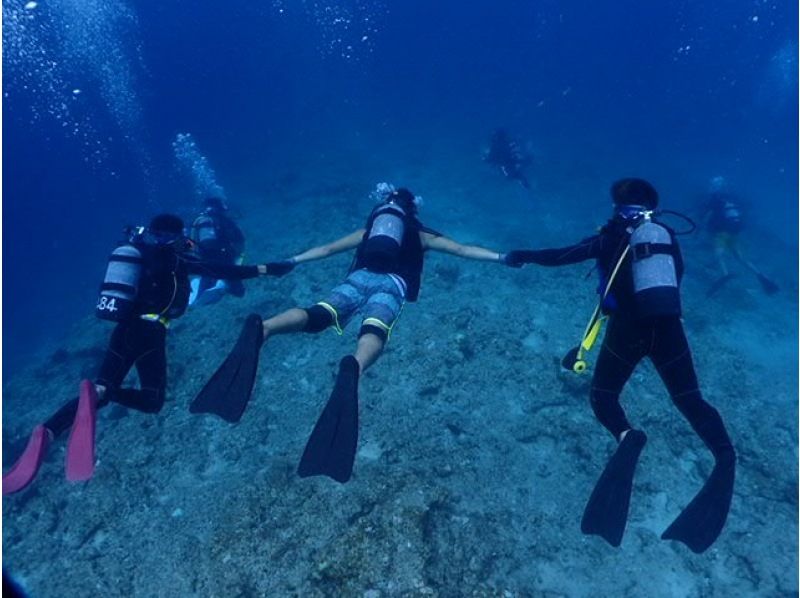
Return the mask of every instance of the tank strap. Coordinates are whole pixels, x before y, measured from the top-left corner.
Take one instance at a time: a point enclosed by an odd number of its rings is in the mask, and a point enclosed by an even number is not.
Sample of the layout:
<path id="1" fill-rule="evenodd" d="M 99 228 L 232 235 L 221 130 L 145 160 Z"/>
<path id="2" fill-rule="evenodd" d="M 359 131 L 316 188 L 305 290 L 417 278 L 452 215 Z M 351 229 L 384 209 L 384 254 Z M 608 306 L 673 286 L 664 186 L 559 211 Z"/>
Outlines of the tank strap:
<path id="1" fill-rule="evenodd" d="M 109 262 L 119 262 L 139 264 L 143 263 L 143 260 L 141 256 L 138 257 L 134 256 L 129 256 L 117 254 L 112 254 L 109 258 Z"/>
<path id="2" fill-rule="evenodd" d="M 108 282 L 104 282 L 101 286 L 101 291 L 131 291 L 131 285 L 118 283 Z"/>
<path id="3" fill-rule="evenodd" d="M 143 314 L 139 316 L 142 320 L 146 321 L 155 322 L 162 324 L 165 328 L 169 328 L 170 324 L 170 320 L 167 318 L 158 314 L 154 314 Z"/>
<path id="4" fill-rule="evenodd" d="M 660 254 L 674 255 L 675 252 L 673 243 L 655 243 L 645 242 L 636 244 L 633 247 L 633 256 L 635 261 L 643 260 L 652 256 Z"/>

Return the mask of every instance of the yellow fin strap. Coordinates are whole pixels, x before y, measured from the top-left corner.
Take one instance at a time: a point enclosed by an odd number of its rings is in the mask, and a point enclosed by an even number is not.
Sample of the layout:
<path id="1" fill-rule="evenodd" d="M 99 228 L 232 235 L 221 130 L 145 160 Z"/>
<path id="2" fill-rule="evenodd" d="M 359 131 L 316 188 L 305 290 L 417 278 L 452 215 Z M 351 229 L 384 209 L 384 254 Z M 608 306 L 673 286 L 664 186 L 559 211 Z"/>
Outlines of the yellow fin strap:
<path id="1" fill-rule="evenodd" d="M 139 318 L 146 321 L 157 322 L 161 324 L 166 328 L 169 328 L 170 324 L 170 320 L 167 318 L 158 314 L 142 314 Z"/>
<path id="2" fill-rule="evenodd" d="M 596 319 L 581 343 L 582 350 L 587 351 L 591 350 L 602 328 L 603 323 L 606 318 L 604 316 Z"/>
<path id="3" fill-rule="evenodd" d="M 378 319 L 373 317 L 365 318 L 361 324 L 370 324 L 386 330 L 387 334 L 387 342 L 390 340 L 393 328 L 402 313 L 405 303 L 402 303 L 399 311 L 397 315 L 390 326 Z"/>
<path id="4" fill-rule="evenodd" d="M 334 320 L 334 328 L 339 336 L 343 335 L 343 331 L 339 323 L 338 314 L 335 308 L 329 304 L 324 302 L 318 302 L 317 305 L 319 305 L 325 309 L 333 316 Z"/>

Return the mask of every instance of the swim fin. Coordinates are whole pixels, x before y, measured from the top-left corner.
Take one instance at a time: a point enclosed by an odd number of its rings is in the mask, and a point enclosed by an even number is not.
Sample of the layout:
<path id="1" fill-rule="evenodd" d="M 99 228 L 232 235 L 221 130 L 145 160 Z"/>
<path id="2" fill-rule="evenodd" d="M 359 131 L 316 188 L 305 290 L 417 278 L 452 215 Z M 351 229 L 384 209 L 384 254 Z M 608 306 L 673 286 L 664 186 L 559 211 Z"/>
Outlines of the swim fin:
<path id="1" fill-rule="evenodd" d="M 256 376 L 260 349 L 263 343 L 262 318 L 256 314 L 251 314 L 247 318 L 234 348 L 190 405 L 190 413 L 207 413 L 214 414 L 231 423 L 235 423 L 240 420 L 249 401 Z"/>
<path id="2" fill-rule="evenodd" d="M 618 547 L 621 543 L 627 519 L 635 469 L 641 452 L 647 441 L 645 433 L 638 430 L 630 430 L 618 446 L 601 475 L 590 497 L 584 512 L 581 524 L 582 532 L 587 535 L 599 535 L 614 547 Z"/>
<path id="3" fill-rule="evenodd" d="M 53 439 L 52 432 L 40 424 L 35 427 L 22 455 L 7 473 L 2 477 L 2 495 L 4 496 L 21 491 L 34 481 L 46 452 L 48 446 Z"/>
<path id="4" fill-rule="evenodd" d="M 709 548 L 716 540 L 724 527 L 729 511 L 732 498 L 735 475 L 735 459 L 731 454 L 731 458 L 723 457 L 717 461 L 709 478 L 698 493 L 661 536 L 665 540 L 675 540 L 683 543 L 695 553 L 700 554 Z"/>
<path id="5" fill-rule="evenodd" d="M 349 355 L 340 360 L 339 371 L 334 389 L 310 436 L 298 467 L 299 477 L 306 477 L 318 475 L 325 475 L 341 483 L 345 483 L 351 478 L 358 440 L 358 386 L 360 367 L 355 357 Z"/>
<path id="6" fill-rule="evenodd" d="M 769 295 L 772 295 L 778 292 L 779 288 L 777 284 L 772 281 L 762 274 L 758 274 L 758 278 L 764 292 Z"/>
<path id="7" fill-rule="evenodd" d="M 732 272 L 719 278 L 714 281 L 706 292 L 706 297 L 709 298 L 715 294 L 728 282 L 736 276 Z"/>
<path id="8" fill-rule="evenodd" d="M 93 475 L 95 463 L 95 443 L 97 394 L 94 383 L 89 380 L 83 380 L 80 384 L 79 402 L 67 445 L 65 467 L 66 477 L 69 482 L 88 481 Z"/>

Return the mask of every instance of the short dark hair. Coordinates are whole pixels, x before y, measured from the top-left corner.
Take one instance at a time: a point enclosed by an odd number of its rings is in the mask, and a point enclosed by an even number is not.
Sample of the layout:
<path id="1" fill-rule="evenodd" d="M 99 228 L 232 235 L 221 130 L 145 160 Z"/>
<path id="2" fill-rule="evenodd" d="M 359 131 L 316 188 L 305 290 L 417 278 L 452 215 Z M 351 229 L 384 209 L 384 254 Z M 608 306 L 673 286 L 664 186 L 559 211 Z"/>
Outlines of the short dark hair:
<path id="1" fill-rule="evenodd" d="M 389 195 L 387 199 L 396 203 L 407 212 L 413 214 L 417 212 L 417 206 L 414 194 L 406 188 L 398 188 Z"/>
<path id="2" fill-rule="evenodd" d="M 658 193 L 651 183 L 643 179 L 637 178 L 624 178 L 613 183 L 610 190 L 613 201 L 617 205 L 641 205 L 650 210 L 654 209 L 658 206 L 659 198 Z"/>

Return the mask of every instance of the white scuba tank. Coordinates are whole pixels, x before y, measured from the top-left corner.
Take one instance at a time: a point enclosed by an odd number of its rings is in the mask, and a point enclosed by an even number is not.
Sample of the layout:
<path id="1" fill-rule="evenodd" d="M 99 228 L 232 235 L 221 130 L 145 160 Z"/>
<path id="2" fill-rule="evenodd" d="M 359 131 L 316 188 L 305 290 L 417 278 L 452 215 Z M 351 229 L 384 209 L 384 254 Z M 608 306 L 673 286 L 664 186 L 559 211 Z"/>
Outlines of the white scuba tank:
<path id="1" fill-rule="evenodd" d="M 132 245 L 127 244 L 116 248 L 110 256 L 95 312 L 97 317 L 107 320 L 116 321 L 121 321 L 130 316 L 137 295 L 143 264 L 141 252 Z"/>
<path id="2" fill-rule="evenodd" d="M 367 233 L 364 250 L 364 256 L 370 269 L 378 271 L 389 271 L 394 268 L 399 257 L 405 230 L 405 211 L 395 203 L 388 203 L 376 208 L 370 229 Z"/>
<path id="3" fill-rule="evenodd" d="M 630 232 L 630 243 L 632 258 L 632 274 L 635 300 L 638 316 L 643 317 L 669 315 L 679 315 L 681 311 L 677 271 L 675 261 L 676 248 L 671 235 L 665 227 L 646 217 Z"/>
<path id="4" fill-rule="evenodd" d="M 216 241 L 218 237 L 216 224 L 213 218 L 208 215 L 202 215 L 195 220 L 193 227 L 195 230 L 195 242 L 202 246 Z"/>

